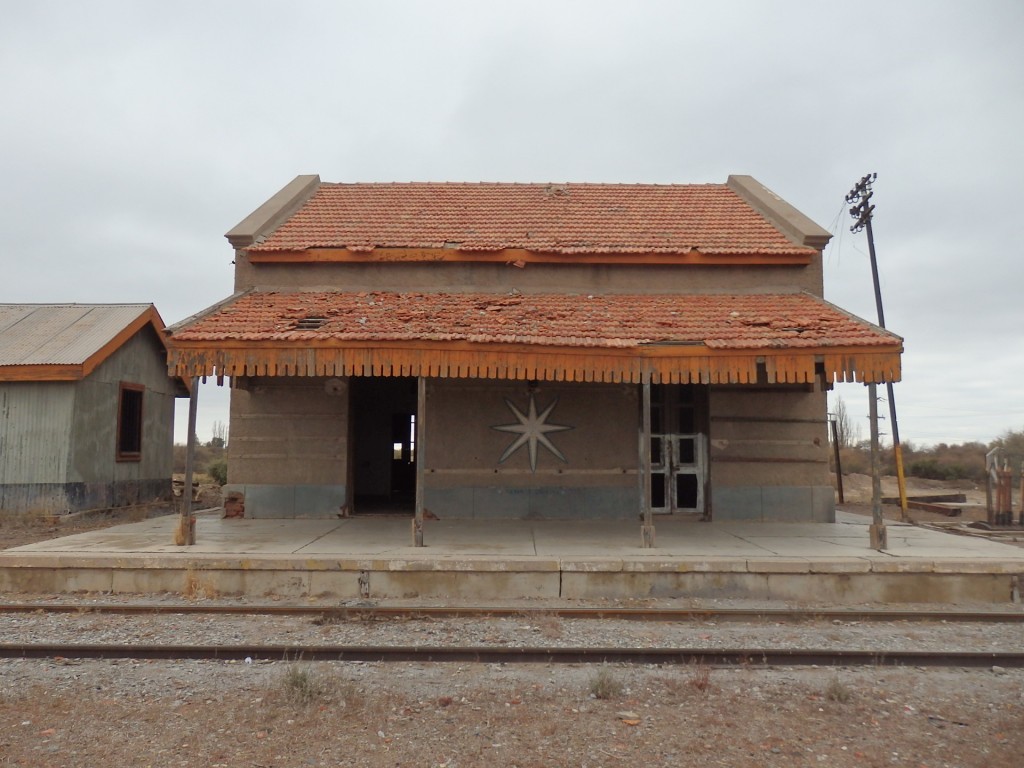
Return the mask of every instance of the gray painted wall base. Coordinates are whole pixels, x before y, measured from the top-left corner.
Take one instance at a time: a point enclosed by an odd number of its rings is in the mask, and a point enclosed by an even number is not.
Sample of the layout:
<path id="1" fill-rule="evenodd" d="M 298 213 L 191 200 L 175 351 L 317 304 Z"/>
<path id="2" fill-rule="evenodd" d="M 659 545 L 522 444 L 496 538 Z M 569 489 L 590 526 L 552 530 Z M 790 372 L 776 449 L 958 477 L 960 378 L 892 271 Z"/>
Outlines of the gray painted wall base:
<path id="1" fill-rule="evenodd" d="M 830 486 L 751 486 L 743 487 L 712 488 L 712 520 L 721 522 L 730 521 L 775 522 L 835 522 L 835 490 Z"/>
<path id="2" fill-rule="evenodd" d="M 631 520 L 639 515 L 635 488 L 550 488 L 457 487 L 445 489 L 427 488 L 424 507 L 443 519 L 546 520 L 574 519 Z M 835 522 L 834 489 L 829 486 L 774 487 L 752 486 L 712 489 L 713 521 L 790 522 Z M 223 488 L 225 496 L 232 492 L 243 493 L 245 502 L 245 516 L 252 518 L 333 518 L 341 515 L 346 496 L 345 485 L 231 484 Z"/>
<path id="3" fill-rule="evenodd" d="M 575 519 L 636 519 L 639 514 L 636 488 L 582 487 L 561 488 L 553 487 L 528 488 L 461 487 L 446 489 L 427 488 L 425 496 L 425 507 L 442 519 L 471 519 L 552 520 Z"/>
<path id="4" fill-rule="evenodd" d="M 230 484 L 224 486 L 223 491 L 225 498 L 232 492 L 238 492 L 244 496 L 245 516 L 249 518 L 336 518 L 342 515 L 346 497 L 346 485 L 296 485 L 274 484 Z"/>
<path id="5" fill-rule="evenodd" d="M 0 514 L 35 512 L 59 514 L 88 510 L 121 507 L 157 501 L 167 501 L 172 498 L 171 479 L 167 477 L 153 480 L 127 480 L 104 483 L 97 482 L 41 483 L 8 484 L 0 485 Z"/>

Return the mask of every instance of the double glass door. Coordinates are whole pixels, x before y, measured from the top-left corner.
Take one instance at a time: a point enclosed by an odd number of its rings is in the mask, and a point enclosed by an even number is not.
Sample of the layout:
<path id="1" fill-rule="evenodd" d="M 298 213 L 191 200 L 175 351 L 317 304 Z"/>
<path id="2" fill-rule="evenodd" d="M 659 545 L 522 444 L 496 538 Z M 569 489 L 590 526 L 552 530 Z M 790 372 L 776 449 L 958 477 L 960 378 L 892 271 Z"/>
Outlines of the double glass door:
<path id="1" fill-rule="evenodd" d="M 705 514 L 705 499 L 707 454 L 705 425 L 706 421 L 706 388 L 695 385 L 652 385 L 651 390 L 651 448 L 652 510 L 655 514 L 686 513 Z"/>

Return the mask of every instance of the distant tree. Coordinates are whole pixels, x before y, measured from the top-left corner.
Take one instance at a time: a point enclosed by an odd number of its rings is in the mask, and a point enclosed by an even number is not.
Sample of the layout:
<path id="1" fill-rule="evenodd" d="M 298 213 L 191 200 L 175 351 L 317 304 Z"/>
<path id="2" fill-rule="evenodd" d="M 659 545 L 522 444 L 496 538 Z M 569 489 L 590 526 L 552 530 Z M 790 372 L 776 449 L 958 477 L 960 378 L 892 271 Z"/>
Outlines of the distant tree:
<path id="1" fill-rule="evenodd" d="M 861 441 L 861 431 L 859 425 L 854 425 L 844 401 L 838 394 L 834 392 L 832 399 L 831 416 L 835 419 L 838 444 L 840 448 L 850 448 L 855 446 Z"/>
<path id="2" fill-rule="evenodd" d="M 212 437 L 207 445 L 213 448 L 222 449 L 226 446 L 227 428 L 224 422 L 218 420 L 213 422 L 212 431 Z"/>

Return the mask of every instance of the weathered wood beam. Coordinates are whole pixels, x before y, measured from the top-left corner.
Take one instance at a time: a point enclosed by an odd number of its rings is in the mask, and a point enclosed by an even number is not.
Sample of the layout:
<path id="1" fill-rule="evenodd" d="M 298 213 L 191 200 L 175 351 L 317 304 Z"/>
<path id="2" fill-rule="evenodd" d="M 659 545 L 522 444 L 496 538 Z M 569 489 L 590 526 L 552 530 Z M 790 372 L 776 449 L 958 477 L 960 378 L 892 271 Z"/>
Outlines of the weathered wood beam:
<path id="1" fill-rule="evenodd" d="M 642 385 L 642 422 L 641 461 L 643 480 L 643 521 L 641 533 L 642 547 L 652 549 L 655 545 L 655 529 L 653 524 L 652 493 L 651 442 L 652 435 L 651 420 L 651 384 L 649 372 L 646 372 Z"/>
<path id="2" fill-rule="evenodd" d="M 423 520 L 424 522 L 425 440 L 426 391 L 426 379 L 421 375 L 417 382 L 417 403 L 415 437 L 416 441 L 415 450 L 415 474 L 416 478 L 415 489 L 415 513 L 412 525 L 413 529 L 413 547 L 424 547 Z"/>
<path id="3" fill-rule="evenodd" d="M 685 253 L 667 252 L 618 253 L 614 252 L 586 253 L 569 253 L 534 251 L 523 249 L 505 249 L 489 251 L 464 251 L 457 248 L 381 248 L 354 251 L 343 248 L 318 248 L 296 251 L 270 251 L 250 250 L 247 255 L 250 263 L 405 263 L 426 262 L 503 263 L 516 267 L 523 267 L 529 264 L 574 264 L 664 265 L 758 266 L 763 265 L 808 265 L 814 255 L 812 251 L 801 253 L 753 253 L 743 254 L 710 252 L 693 249 Z"/>

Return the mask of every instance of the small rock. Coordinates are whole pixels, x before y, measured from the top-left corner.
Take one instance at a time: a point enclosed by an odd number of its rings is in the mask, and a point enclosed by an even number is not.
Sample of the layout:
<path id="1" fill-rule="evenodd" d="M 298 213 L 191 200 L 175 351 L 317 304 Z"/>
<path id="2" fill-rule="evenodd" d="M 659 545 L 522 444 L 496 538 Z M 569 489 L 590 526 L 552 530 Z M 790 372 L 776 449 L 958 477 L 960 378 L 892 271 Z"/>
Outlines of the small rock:
<path id="1" fill-rule="evenodd" d="M 627 720 L 635 720 L 640 718 L 640 715 L 632 711 L 621 711 L 616 713 L 616 717 L 620 719 Z"/>
<path id="2" fill-rule="evenodd" d="M 994 665 L 991 669 L 992 672 L 997 675 L 1004 675 L 1008 672 L 1003 666 Z"/>

